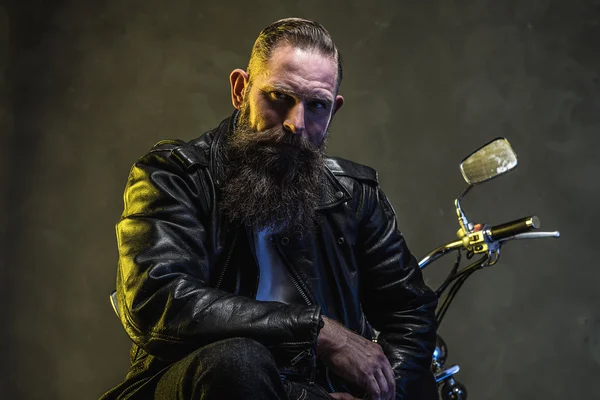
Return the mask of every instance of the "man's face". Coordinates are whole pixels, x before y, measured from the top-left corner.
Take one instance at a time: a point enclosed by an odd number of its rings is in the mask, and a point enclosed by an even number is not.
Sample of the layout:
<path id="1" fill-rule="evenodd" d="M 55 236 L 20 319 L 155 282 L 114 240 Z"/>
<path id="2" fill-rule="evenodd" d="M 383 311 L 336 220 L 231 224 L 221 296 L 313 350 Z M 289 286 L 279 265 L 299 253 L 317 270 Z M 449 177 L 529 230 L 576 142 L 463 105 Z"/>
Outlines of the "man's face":
<path id="1" fill-rule="evenodd" d="M 317 146 L 321 145 L 325 137 L 332 118 L 343 102 L 343 98 L 336 93 L 337 64 L 335 60 L 318 52 L 296 48 L 288 45 L 276 47 L 268 61 L 253 71 L 253 75 L 250 79 L 252 84 L 248 91 L 247 79 L 245 80 L 242 104 L 235 105 L 243 111 L 241 117 L 245 121 L 240 121 L 249 128 L 257 132 L 273 128 L 281 127 L 287 131 L 305 138 Z M 232 89 L 236 89 L 232 83 Z"/>
<path id="2" fill-rule="evenodd" d="M 318 195 L 325 171 L 323 160 L 326 134 L 333 115 L 343 102 L 341 96 L 335 96 L 337 66 L 334 60 L 316 53 L 285 46 L 274 50 L 270 60 L 259 68 L 254 68 L 251 86 L 246 71 L 234 70 L 231 75 L 233 105 L 240 110 L 235 131 L 227 140 L 224 168 L 227 176 L 222 187 L 221 209 L 230 220 L 240 220 L 256 227 L 276 226 L 302 230 L 309 229 L 316 212 Z"/>

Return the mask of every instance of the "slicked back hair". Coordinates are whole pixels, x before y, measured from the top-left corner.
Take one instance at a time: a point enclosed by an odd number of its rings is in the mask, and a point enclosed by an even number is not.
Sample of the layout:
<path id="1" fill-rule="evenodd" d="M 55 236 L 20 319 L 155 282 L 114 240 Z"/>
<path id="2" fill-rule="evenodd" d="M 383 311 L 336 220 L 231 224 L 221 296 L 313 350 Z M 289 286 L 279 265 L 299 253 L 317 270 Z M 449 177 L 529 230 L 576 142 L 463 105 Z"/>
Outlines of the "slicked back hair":
<path id="1" fill-rule="evenodd" d="M 343 70 L 342 57 L 329 32 L 320 24 L 311 20 L 300 18 L 286 18 L 277 21 L 264 28 L 260 33 L 253 46 L 247 71 L 251 81 L 253 76 L 261 67 L 265 65 L 270 58 L 274 49 L 283 45 L 290 45 L 308 51 L 315 51 L 325 56 L 331 57 L 337 64 L 337 69 L 336 92 L 339 88 L 343 77 Z"/>

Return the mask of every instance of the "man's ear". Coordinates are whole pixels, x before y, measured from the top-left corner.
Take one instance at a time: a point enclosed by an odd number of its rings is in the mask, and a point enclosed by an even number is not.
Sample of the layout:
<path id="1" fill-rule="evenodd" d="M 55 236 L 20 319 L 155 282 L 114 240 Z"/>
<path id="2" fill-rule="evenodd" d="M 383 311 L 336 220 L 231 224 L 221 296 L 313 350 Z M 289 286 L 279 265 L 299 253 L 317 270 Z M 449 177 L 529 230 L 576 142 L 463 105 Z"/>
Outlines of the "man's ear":
<path id="1" fill-rule="evenodd" d="M 334 105 L 332 116 L 336 114 L 337 111 L 341 108 L 344 103 L 344 99 L 341 95 L 337 95 L 335 100 Z"/>
<path id="2" fill-rule="evenodd" d="M 240 69 L 236 69 L 231 72 L 230 77 L 231 93 L 232 99 L 232 103 L 235 108 L 239 110 L 244 101 L 245 90 L 248 85 L 248 74 L 244 70 Z"/>

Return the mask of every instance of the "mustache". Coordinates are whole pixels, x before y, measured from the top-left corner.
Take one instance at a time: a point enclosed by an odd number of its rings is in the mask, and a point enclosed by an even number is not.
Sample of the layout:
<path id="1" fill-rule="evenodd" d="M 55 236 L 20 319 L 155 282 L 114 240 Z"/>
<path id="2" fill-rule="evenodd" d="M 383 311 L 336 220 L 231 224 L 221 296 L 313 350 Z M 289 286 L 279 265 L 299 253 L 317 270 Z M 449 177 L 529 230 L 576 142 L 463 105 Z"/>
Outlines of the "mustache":
<path id="1" fill-rule="evenodd" d="M 323 146 L 317 146 L 305 137 L 291 132 L 281 127 L 275 127 L 258 132 L 245 130 L 236 133 L 229 144 L 231 158 L 245 165 L 252 165 L 255 170 L 264 172 L 271 171 L 270 175 L 282 183 L 286 182 L 291 183 L 292 178 L 300 171 L 313 167 L 316 160 L 322 156 Z"/>
<path id="2" fill-rule="evenodd" d="M 242 128 L 232 139 L 230 144 L 235 149 L 242 152 L 260 148 L 260 147 L 278 149 L 289 147 L 298 151 L 307 150 L 307 151 L 316 152 L 320 150 L 322 146 L 317 146 L 305 137 L 294 133 L 282 127 L 274 127 L 258 132 Z"/>

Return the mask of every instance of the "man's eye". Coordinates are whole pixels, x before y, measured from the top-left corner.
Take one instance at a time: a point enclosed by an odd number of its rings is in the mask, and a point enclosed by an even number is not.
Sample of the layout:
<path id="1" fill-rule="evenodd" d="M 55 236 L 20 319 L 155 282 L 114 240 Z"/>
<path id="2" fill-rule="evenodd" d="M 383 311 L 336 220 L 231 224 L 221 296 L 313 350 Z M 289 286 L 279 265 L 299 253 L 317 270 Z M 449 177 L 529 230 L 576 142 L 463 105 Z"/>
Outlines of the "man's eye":
<path id="1" fill-rule="evenodd" d="M 325 109 L 327 106 L 324 102 L 316 101 L 312 102 L 311 101 L 310 106 L 314 109 Z"/>
<path id="2" fill-rule="evenodd" d="M 271 95 L 274 99 L 281 100 L 285 100 L 289 97 L 285 94 L 280 92 L 274 91 L 272 93 L 271 91 Z"/>

